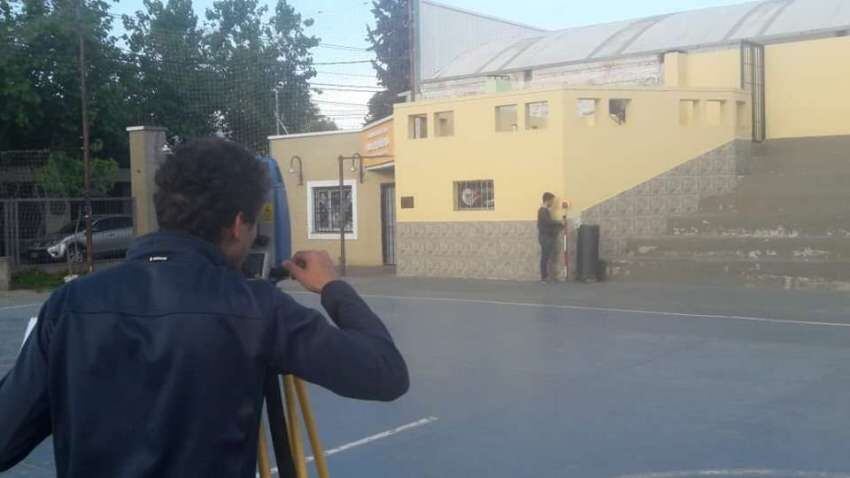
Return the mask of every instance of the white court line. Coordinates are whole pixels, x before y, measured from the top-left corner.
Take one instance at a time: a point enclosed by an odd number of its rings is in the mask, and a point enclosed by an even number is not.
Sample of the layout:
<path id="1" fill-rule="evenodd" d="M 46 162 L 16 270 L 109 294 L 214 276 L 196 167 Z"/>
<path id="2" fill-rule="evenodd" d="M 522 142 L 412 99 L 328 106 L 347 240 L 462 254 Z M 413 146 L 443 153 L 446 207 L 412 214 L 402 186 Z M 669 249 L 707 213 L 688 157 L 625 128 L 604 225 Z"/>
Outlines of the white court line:
<path id="1" fill-rule="evenodd" d="M 448 303 L 463 303 L 497 305 L 535 308 L 605 312 L 629 313 L 629 314 L 683 318 L 714 319 L 744 321 L 770 323 L 811 326 L 832 327 L 841 327 L 850 328 L 850 323 L 792 320 L 733 315 L 685 313 L 656 311 L 636 309 L 613 308 L 569 305 L 545 304 L 471 299 L 403 296 L 378 295 L 361 295 L 365 298 L 404 300 L 413 300 Z M 286 291 L 290 294 L 305 295 L 316 295 L 310 292 Z"/>
<path id="2" fill-rule="evenodd" d="M 400 433 L 435 422 L 439 418 L 431 416 L 404 425 L 369 436 L 359 440 L 344 444 L 338 447 L 331 449 L 325 451 L 325 456 L 328 457 L 347 450 L 353 448 L 365 445 L 372 442 L 387 438 Z M 308 456 L 305 461 L 308 463 L 314 461 L 314 456 Z M 273 467 L 270 472 L 277 475 L 279 471 L 277 467 Z"/>
<path id="3" fill-rule="evenodd" d="M 817 472 L 809 471 L 778 470 L 768 469 L 717 469 L 715 470 L 703 470 L 649 473 L 622 475 L 617 478 L 684 478 L 717 477 L 744 478 L 748 477 L 781 478 L 850 478 L 850 474 L 844 473 Z"/>
<path id="4" fill-rule="evenodd" d="M 0 311 L 13 310 L 29 308 L 39 307 L 43 304 L 39 303 L 34 303 L 32 304 L 28 304 L 12 306 L 8 306 L 0 307 Z"/>

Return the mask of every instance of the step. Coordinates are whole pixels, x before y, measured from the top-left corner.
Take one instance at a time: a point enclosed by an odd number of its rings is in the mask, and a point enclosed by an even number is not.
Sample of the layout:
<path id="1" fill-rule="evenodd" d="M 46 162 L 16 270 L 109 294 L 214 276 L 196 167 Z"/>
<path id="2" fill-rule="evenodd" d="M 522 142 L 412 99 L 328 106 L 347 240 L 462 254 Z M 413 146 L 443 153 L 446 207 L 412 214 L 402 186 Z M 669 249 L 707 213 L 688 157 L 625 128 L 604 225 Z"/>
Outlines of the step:
<path id="1" fill-rule="evenodd" d="M 779 197 L 790 196 L 794 197 L 805 196 L 824 196 L 850 198 L 850 172 L 836 171 L 814 173 L 807 171 L 795 171 L 793 172 L 757 173 L 743 178 L 736 190 L 739 197 Z"/>
<path id="2" fill-rule="evenodd" d="M 751 171 L 755 174 L 766 172 L 791 171 L 809 172 L 820 171 L 841 171 L 850 172 L 850 136 L 832 136 L 826 137 L 792 138 L 788 139 L 770 140 L 761 144 L 753 144 Z"/>
<path id="3" fill-rule="evenodd" d="M 832 237 L 850 237 L 850 213 L 842 215 L 806 214 L 802 215 L 774 214 L 717 213 L 713 214 L 699 214 L 691 216 L 673 217 L 668 220 L 668 234 L 679 236 L 705 235 L 747 237 L 792 237 L 809 236 Z"/>
<path id="4" fill-rule="evenodd" d="M 703 258 L 737 260 L 759 260 L 763 259 L 807 262 L 840 261 L 845 260 L 850 261 L 850 240 L 842 237 L 831 238 L 827 237 L 768 237 L 764 238 L 725 236 L 659 236 L 657 237 L 631 238 L 626 241 L 626 253 L 627 257 L 646 258 Z"/>
<path id="5" fill-rule="evenodd" d="M 816 289 L 850 291 L 850 261 L 824 262 L 806 262 L 762 259 L 757 261 L 749 260 L 687 259 L 675 258 L 627 258 L 609 262 L 609 277 L 613 280 L 627 280 L 657 282 L 668 282 L 726 286 L 735 285 L 746 287 L 775 287 L 789 289 Z"/>
<path id="6" fill-rule="evenodd" d="M 774 215 L 778 214 L 795 215 L 841 215 L 850 214 L 850 192 L 838 194 L 819 194 L 814 192 L 803 194 L 792 192 L 777 192 L 769 195 L 757 196 L 735 193 L 713 196 L 700 200 L 698 207 L 698 213 L 727 213 L 734 212 L 748 214 L 761 214 Z"/>

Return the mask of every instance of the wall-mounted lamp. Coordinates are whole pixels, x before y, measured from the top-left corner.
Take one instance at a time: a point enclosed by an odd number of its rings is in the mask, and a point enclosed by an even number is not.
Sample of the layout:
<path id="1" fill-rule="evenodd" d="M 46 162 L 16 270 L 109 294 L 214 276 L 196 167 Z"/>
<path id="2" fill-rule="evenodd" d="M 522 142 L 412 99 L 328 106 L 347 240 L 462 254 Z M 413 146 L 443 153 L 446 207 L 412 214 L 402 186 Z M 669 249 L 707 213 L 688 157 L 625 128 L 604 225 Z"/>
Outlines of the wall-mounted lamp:
<path id="1" fill-rule="evenodd" d="M 297 154 L 291 157 L 290 161 L 289 174 L 298 174 L 298 185 L 303 185 L 303 164 L 301 159 Z M 296 161 L 298 168 L 296 172 L 295 165 Z"/>

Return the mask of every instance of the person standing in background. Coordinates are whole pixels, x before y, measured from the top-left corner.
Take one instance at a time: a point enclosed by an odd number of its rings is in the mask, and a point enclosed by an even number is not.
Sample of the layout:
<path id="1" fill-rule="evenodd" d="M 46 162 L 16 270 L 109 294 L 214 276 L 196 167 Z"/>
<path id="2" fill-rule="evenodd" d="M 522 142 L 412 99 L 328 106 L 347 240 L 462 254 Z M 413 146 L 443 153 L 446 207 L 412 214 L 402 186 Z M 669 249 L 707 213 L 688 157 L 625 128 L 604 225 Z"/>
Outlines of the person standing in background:
<path id="1" fill-rule="evenodd" d="M 557 257 L 557 249 L 558 237 L 563 227 L 561 222 L 553 219 L 551 210 L 556 196 L 550 192 L 545 192 L 542 197 L 543 205 L 539 208 L 537 217 L 538 237 L 541 249 L 540 270 L 541 282 L 548 282 L 555 281 L 554 272 L 554 264 Z"/>

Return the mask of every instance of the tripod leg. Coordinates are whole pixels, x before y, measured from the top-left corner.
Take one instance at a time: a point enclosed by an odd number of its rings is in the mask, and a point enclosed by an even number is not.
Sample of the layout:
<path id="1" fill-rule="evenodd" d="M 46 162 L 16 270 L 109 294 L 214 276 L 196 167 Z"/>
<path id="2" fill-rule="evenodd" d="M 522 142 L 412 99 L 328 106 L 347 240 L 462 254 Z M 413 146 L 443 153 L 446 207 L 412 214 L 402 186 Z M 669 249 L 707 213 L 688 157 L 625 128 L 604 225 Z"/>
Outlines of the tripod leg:
<path id="1" fill-rule="evenodd" d="M 318 432 L 311 406 L 308 397 L 306 384 L 301 379 L 295 378 L 294 382 L 311 445 L 319 478 L 329 478 L 329 474 L 325 454 L 319 439 Z"/>
<path id="2" fill-rule="evenodd" d="M 295 464 L 296 474 L 296 478 L 308 478 L 306 467 L 306 463 L 300 429 L 300 423 L 298 416 L 294 378 L 291 374 L 284 376 L 284 390 L 288 420 L 290 442 L 292 446 L 292 453 Z"/>
<path id="3" fill-rule="evenodd" d="M 264 431 L 264 427 L 260 424 L 258 447 L 258 465 L 260 478 L 271 478 L 271 472 L 270 459 L 268 453 L 267 444 Z"/>
<path id="4" fill-rule="evenodd" d="M 270 433 L 279 475 L 282 478 L 295 478 L 296 476 L 288 433 L 289 433 L 284 412 L 280 381 L 277 375 L 271 373 L 267 378 L 265 386 L 266 407 L 269 421 Z"/>

